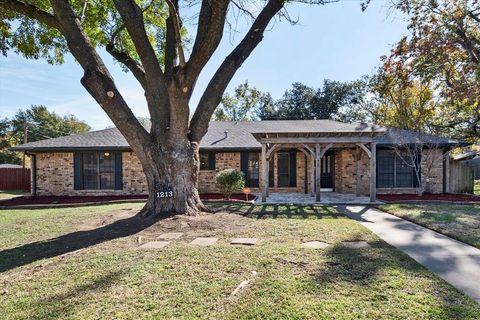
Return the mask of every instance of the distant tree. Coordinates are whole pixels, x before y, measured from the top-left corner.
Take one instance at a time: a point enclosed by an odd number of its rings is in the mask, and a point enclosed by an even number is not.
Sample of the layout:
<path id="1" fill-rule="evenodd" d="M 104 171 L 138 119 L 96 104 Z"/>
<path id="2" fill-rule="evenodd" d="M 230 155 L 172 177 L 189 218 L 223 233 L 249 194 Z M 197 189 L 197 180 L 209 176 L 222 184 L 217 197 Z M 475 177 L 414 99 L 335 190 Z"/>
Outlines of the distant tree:
<path id="1" fill-rule="evenodd" d="M 373 98 L 374 102 L 370 112 L 373 122 L 382 125 L 421 132 L 431 133 L 436 134 L 435 125 L 437 118 L 438 105 L 434 95 L 433 91 L 428 83 L 421 83 L 417 80 L 399 75 L 398 72 L 392 73 L 380 72 L 377 76 L 376 84 L 372 87 Z"/>
<path id="2" fill-rule="evenodd" d="M 429 83 L 433 92 L 439 97 L 438 113 L 442 119 L 436 123 L 437 128 L 446 134 L 467 139 L 473 142 L 480 142 L 480 2 L 475 0 L 447 0 L 443 1 L 403 0 L 396 0 L 396 7 L 410 18 L 410 35 L 401 39 L 392 51 L 390 57 L 384 57 L 384 69 L 391 73 L 402 74 L 404 69 L 409 71 L 408 77 L 416 78 L 420 83 Z"/>
<path id="3" fill-rule="evenodd" d="M 235 88 L 233 96 L 228 93 L 224 94 L 219 107 L 215 110 L 213 118 L 218 121 L 236 121 L 255 120 L 254 110 L 258 108 L 262 100 L 263 93 L 258 90 L 254 87 L 251 87 L 247 81 L 246 81 Z"/>
<path id="4" fill-rule="evenodd" d="M 79 120 L 72 115 L 61 116 L 48 110 L 47 107 L 40 105 L 34 105 L 26 110 L 19 110 L 12 118 L 0 120 L 0 163 L 21 163 L 21 157 L 19 153 L 10 152 L 8 148 L 26 141 L 30 142 L 78 133 L 87 132 L 92 128 L 84 122 Z"/>
<path id="5" fill-rule="evenodd" d="M 363 79 L 351 82 L 343 82 L 328 80 L 327 78 L 321 88 L 315 89 L 301 83 L 292 83 L 292 89 L 286 91 L 282 98 L 274 102 L 271 98 L 261 105 L 257 113 L 258 117 L 263 120 L 281 119 L 286 120 L 325 119 L 333 119 L 348 122 L 359 121 L 363 121 L 367 119 L 368 114 L 364 109 L 365 102 L 368 91 L 366 83 Z"/>

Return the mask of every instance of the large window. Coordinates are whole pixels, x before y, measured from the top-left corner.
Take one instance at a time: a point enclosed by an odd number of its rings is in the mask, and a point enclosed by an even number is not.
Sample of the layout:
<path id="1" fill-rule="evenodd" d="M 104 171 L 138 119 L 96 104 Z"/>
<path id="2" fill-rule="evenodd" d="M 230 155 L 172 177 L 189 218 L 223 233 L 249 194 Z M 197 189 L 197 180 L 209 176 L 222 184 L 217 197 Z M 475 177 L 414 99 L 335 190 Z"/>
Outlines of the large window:
<path id="1" fill-rule="evenodd" d="M 418 186 L 414 168 L 406 163 L 394 150 L 378 150 L 377 155 L 377 187 L 382 188 L 412 188 Z"/>
<path id="2" fill-rule="evenodd" d="M 289 187 L 290 185 L 290 154 L 287 152 L 278 152 L 277 158 L 278 164 L 277 162 L 278 178 L 278 187 Z"/>
<path id="3" fill-rule="evenodd" d="M 105 190 L 108 189 L 116 189 L 115 180 L 116 172 L 115 168 L 116 164 L 115 157 L 116 159 L 116 154 L 112 152 L 84 152 L 76 154 L 75 165 L 75 183 L 76 189 L 92 190 L 101 189 Z"/>
<path id="4" fill-rule="evenodd" d="M 259 184 L 259 153 L 255 152 L 253 152 L 248 154 L 248 158 L 247 175 L 246 179 L 247 181 L 249 186 L 258 186 Z"/>
<path id="5" fill-rule="evenodd" d="M 215 153 L 213 152 L 200 152 L 199 156 L 200 160 L 200 170 L 215 170 Z"/>

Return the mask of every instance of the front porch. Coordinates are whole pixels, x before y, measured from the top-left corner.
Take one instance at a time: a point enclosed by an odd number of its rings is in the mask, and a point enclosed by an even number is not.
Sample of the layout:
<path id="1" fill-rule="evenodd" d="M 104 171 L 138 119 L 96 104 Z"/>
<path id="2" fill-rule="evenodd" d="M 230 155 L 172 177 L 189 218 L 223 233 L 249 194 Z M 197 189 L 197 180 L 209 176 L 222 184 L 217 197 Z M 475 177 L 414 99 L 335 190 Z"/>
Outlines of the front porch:
<path id="1" fill-rule="evenodd" d="M 301 193 L 286 193 L 270 192 L 269 196 L 268 196 L 264 202 L 262 201 L 261 194 L 256 194 L 257 198 L 256 197 L 255 203 L 262 204 L 260 203 L 275 204 L 311 204 L 315 203 L 324 204 L 339 204 L 364 204 L 379 204 L 384 203 L 377 200 L 372 203 L 369 196 L 357 196 L 354 194 L 350 194 L 334 192 L 322 192 L 322 196 L 320 202 L 317 202 L 315 197 L 310 196 L 312 195 Z"/>
<path id="2" fill-rule="evenodd" d="M 277 131 L 273 132 L 253 132 L 253 136 L 261 143 L 260 188 L 261 194 L 260 201 L 264 203 L 357 203 L 361 204 L 376 203 L 376 137 L 385 133 L 382 127 L 357 127 L 353 129 L 348 126 L 333 132 L 314 132 L 310 131 L 302 132 Z M 278 189 L 278 180 L 280 176 L 277 154 L 281 151 L 287 149 L 299 151 L 304 154 L 304 169 L 304 173 L 302 181 L 304 182 L 304 193 L 287 193 L 291 191 Z M 324 192 L 325 189 L 335 192 Z"/>

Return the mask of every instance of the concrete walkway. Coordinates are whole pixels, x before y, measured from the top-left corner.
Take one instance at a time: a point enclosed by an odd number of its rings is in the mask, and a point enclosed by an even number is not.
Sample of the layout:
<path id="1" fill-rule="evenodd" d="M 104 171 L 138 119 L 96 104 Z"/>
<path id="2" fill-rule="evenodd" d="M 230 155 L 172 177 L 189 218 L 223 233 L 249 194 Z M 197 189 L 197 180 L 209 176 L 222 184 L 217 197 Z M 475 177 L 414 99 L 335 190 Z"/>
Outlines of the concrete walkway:
<path id="1" fill-rule="evenodd" d="M 358 221 L 388 243 L 402 251 L 458 289 L 480 303 L 480 250 L 418 225 L 376 209 L 362 206 L 344 206 L 339 208 L 349 217 Z"/>

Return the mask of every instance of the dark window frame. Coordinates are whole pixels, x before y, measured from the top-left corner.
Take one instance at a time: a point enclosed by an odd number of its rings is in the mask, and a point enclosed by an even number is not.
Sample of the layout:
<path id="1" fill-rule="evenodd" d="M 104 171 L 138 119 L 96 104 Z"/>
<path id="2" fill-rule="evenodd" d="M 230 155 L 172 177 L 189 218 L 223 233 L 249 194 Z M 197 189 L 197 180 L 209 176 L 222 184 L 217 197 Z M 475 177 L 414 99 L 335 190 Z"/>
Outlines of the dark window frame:
<path id="1" fill-rule="evenodd" d="M 394 189 L 403 188 L 417 188 L 419 184 L 414 168 L 405 164 L 399 155 L 394 150 L 388 149 L 377 149 L 376 170 L 376 184 L 377 188 L 390 188 Z"/>
<path id="2" fill-rule="evenodd" d="M 200 171 L 211 171 L 216 169 L 216 153 L 214 152 L 200 152 L 199 155 L 199 167 Z M 207 158 L 202 160 L 202 157 Z"/>
<path id="3" fill-rule="evenodd" d="M 74 153 L 74 190 L 120 190 L 123 188 L 122 169 L 122 152 L 104 151 L 84 151 Z M 90 165 L 90 173 L 87 172 L 85 166 Z M 88 159 L 91 163 L 87 163 Z"/>

